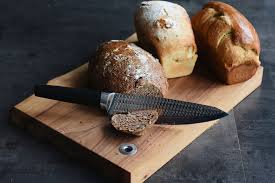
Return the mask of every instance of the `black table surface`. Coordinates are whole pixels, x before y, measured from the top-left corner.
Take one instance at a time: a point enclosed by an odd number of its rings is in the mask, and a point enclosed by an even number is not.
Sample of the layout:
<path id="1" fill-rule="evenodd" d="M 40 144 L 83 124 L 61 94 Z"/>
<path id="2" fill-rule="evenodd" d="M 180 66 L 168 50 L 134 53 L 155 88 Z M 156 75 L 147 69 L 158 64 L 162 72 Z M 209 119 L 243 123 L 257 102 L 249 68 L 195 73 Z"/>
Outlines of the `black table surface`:
<path id="1" fill-rule="evenodd" d="M 45 183 L 64 182 L 113 182 L 93 171 L 92 166 L 68 157 L 51 145 L 46 142 L 36 139 L 27 133 L 9 124 L 8 119 L 9 109 L 16 104 L 31 94 L 33 85 L 39 83 L 44 83 L 52 78 L 67 72 L 86 62 L 87 56 L 94 52 L 97 45 L 102 42 L 112 39 L 123 39 L 134 32 L 133 17 L 134 8 L 138 1 L 125 1 L 117 0 L 107 1 L 83 0 L 79 1 L 73 0 L 62 1 L 58 0 L 11 0 L 7 1 L 1 0 L 0 5 L 0 105 L 0 182 L 24 182 L 28 183 L 35 182 Z M 275 24 L 275 0 L 228 0 L 227 2 L 239 9 L 253 24 L 259 34 L 262 48 L 260 57 L 264 68 L 263 85 L 254 92 L 231 111 L 230 116 L 222 120 L 196 140 L 152 176 L 145 182 L 271 182 L 275 182 L 275 90 L 275 64 L 274 59 L 275 37 L 274 32 Z M 192 1 L 175 1 L 184 6 L 191 16 L 201 8 L 206 1 L 202 0 Z"/>

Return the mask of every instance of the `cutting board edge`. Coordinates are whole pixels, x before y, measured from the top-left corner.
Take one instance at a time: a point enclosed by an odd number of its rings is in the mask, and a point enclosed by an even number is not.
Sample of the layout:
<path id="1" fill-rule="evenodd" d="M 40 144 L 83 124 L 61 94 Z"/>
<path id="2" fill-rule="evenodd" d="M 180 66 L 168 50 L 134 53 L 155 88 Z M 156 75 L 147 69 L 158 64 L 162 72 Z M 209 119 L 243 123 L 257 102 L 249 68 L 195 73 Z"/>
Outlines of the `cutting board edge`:
<path id="1" fill-rule="evenodd" d="M 33 136 L 40 140 L 48 142 L 52 144 L 59 150 L 66 154 L 70 157 L 75 158 L 79 160 L 84 163 L 88 163 L 88 165 L 95 164 L 97 165 L 90 168 L 94 168 L 94 170 L 103 175 L 109 177 L 109 176 L 118 179 L 118 182 L 123 182 L 127 183 L 131 182 L 132 176 L 130 172 L 114 163 L 104 158 L 92 151 L 62 134 L 58 132 L 30 116 L 14 106 L 14 107 L 10 109 L 9 116 L 9 123 L 29 132 Z M 98 171 L 103 170 L 103 166 L 105 171 Z"/>
<path id="2" fill-rule="evenodd" d="M 186 142 L 183 144 L 178 145 L 177 150 L 173 150 L 172 152 L 169 152 L 167 157 L 165 158 L 162 157 L 160 162 L 161 166 L 156 167 L 152 167 L 149 162 L 150 168 L 146 167 L 143 172 L 145 173 L 140 173 L 143 171 L 137 170 L 132 172 L 132 179 L 135 180 L 134 183 L 137 182 L 143 182 L 160 169 L 173 158 L 182 151 L 190 145 L 194 141 L 198 138 L 205 132 L 213 126 L 217 124 L 219 121 L 220 120 L 215 120 L 213 121 L 209 121 L 207 127 L 205 127 L 205 129 L 198 134 L 196 134 L 195 138 L 191 137 L 194 138 L 188 142 Z M 173 148 L 175 148 L 175 145 L 173 145 Z M 153 169 L 154 170 L 150 172 L 151 169 Z M 181 126 L 180 124 L 179 126 Z M 149 172 L 151 173 L 148 173 Z"/>
<path id="3" fill-rule="evenodd" d="M 39 140 L 45 141 L 50 143 L 54 145 L 58 149 L 66 154 L 70 157 L 78 159 L 83 162 L 88 160 L 90 165 L 95 160 L 97 165 L 92 168 L 104 167 L 104 169 L 109 171 L 100 172 L 102 175 L 114 177 L 114 178 L 118 179 L 118 182 L 133 183 L 138 183 L 142 182 L 146 180 L 174 157 L 188 146 L 202 134 L 211 127 L 216 124 L 220 120 L 216 120 L 210 123 L 210 125 L 206 127 L 206 129 L 199 134 L 196 135 L 195 139 L 190 142 L 191 143 L 181 144 L 177 151 L 173 150 L 173 153 L 169 154 L 168 158 L 163 158 L 162 164 L 159 168 L 154 167 L 150 167 L 154 170 L 149 173 L 147 169 L 144 171 L 133 171 L 131 172 L 104 158 L 73 140 L 58 132 L 29 115 L 14 106 L 10 111 L 9 120 L 10 124 L 14 125 L 28 132 Z M 76 152 L 81 153 L 81 155 L 76 153 Z M 73 151 L 71 150 L 73 145 Z M 94 169 L 97 171 L 99 169 Z M 101 171 L 103 168 L 100 168 Z"/>

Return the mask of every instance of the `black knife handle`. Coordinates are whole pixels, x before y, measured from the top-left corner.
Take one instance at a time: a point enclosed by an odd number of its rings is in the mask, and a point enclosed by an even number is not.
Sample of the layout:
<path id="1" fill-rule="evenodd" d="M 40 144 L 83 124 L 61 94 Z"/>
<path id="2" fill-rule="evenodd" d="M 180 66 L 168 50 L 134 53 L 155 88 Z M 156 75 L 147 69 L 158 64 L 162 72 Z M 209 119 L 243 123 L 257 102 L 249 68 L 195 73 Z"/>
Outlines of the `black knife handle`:
<path id="1" fill-rule="evenodd" d="M 95 106 L 99 106 L 100 102 L 101 92 L 89 89 L 71 88 L 58 86 L 44 85 L 36 85 L 34 89 L 34 94 L 37 96 L 45 98 L 57 100 L 65 102 L 75 103 L 84 105 Z"/>

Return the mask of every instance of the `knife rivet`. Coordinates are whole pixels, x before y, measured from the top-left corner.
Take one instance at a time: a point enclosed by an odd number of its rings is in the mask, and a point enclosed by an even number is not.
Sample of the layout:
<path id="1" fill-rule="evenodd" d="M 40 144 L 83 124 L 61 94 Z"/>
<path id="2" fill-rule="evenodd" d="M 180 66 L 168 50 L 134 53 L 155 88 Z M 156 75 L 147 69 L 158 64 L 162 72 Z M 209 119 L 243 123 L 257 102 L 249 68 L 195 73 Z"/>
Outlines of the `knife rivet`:
<path id="1" fill-rule="evenodd" d="M 130 144 L 124 143 L 119 146 L 119 151 L 121 154 L 128 155 L 133 155 L 137 153 L 137 148 L 135 144 Z"/>

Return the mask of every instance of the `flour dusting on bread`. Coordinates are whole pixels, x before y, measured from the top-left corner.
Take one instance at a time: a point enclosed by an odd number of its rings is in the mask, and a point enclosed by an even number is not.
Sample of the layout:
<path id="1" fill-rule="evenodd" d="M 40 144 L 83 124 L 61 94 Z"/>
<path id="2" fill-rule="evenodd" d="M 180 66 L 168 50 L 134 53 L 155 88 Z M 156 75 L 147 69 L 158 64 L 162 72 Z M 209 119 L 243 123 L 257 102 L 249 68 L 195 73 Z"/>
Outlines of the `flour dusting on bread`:
<path id="1" fill-rule="evenodd" d="M 164 40 L 167 38 L 167 32 L 170 31 L 176 32 L 180 35 L 180 28 L 177 24 L 178 20 L 178 18 L 181 13 L 179 10 L 180 6 L 176 4 L 168 2 L 162 1 L 155 1 L 153 2 L 149 1 L 145 1 L 141 3 L 140 10 L 141 11 L 143 12 L 142 17 L 149 25 L 150 26 L 152 26 L 160 28 L 159 31 L 154 31 L 153 33 L 154 35 L 159 41 Z"/>
<path id="2" fill-rule="evenodd" d="M 99 89 L 106 89 L 115 92 L 126 93 L 130 93 L 134 92 L 139 93 L 134 90 L 140 90 L 142 86 L 147 86 L 143 88 L 142 94 L 150 94 L 149 88 L 147 93 L 145 88 L 150 85 L 155 85 L 154 90 L 159 90 L 153 93 L 159 93 L 161 97 L 166 94 L 168 90 L 168 83 L 164 73 L 164 71 L 158 60 L 154 58 L 151 54 L 134 44 L 123 41 L 115 41 L 111 41 L 101 44 L 97 50 L 95 60 L 91 60 L 89 65 L 91 85 Z"/>
<path id="3" fill-rule="evenodd" d="M 165 1 L 143 1 L 137 8 L 135 14 L 135 25 L 138 39 L 141 46 L 143 48 L 150 52 L 152 52 L 157 55 L 158 58 L 164 69 L 167 78 L 172 78 L 184 76 L 191 74 L 195 65 L 197 58 L 197 50 L 194 37 L 193 31 L 191 25 L 189 16 L 184 8 L 177 4 Z"/>

